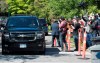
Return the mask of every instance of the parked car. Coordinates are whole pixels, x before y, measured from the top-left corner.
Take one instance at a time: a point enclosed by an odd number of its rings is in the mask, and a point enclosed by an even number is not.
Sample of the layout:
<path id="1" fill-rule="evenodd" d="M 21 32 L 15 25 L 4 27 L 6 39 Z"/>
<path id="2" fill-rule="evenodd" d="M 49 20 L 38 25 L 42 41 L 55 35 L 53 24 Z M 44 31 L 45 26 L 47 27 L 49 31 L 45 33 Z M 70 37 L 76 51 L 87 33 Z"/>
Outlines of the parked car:
<path id="1" fill-rule="evenodd" d="M 45 33 L 45 35 L 48 35 L 48 25 L 45 18 L 39 18 L 39 22 L 42 28 Z"/>
<path id="2" fill-rule="evenodd" d="M 33 52 L 40 52 L 44 54 L 45 52 L 45 34 L 42 30 L 39 25 L 38 18 L 34 16 L 12 16 L 8 18 L 7 21 L 6 25 L 0 25 L 5 29 L 3 30 L 2 31 L 2 54 L 8 54 L 14 52 L 16 53 L 23 52 L 21 53 L 30 52 L 28 53 Z"/>

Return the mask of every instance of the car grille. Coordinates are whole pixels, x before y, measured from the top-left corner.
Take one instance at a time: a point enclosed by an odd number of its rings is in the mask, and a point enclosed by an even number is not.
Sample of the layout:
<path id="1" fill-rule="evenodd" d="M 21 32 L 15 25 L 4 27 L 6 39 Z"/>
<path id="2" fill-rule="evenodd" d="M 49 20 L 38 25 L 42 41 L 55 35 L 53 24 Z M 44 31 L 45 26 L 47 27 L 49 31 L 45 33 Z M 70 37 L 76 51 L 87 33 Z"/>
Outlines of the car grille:
<path id="1" fill-rule="evenodd" d="M 22 42 L 30 41 L 34 41 L 36 38 L 35 33 L 10 33 L 11 37 L 12 42 L 13 41 Z"/>

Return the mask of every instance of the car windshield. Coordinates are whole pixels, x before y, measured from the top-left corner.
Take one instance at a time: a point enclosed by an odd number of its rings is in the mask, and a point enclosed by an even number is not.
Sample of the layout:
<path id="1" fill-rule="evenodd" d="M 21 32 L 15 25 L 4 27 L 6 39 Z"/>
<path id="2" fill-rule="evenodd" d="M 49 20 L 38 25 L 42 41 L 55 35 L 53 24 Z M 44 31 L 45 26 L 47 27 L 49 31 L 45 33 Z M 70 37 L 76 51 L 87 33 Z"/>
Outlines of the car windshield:
<path id="1" fill-rule="evenodd" d="M 36 18 L 30 17 L 12 17 L 8 19 L 7 27 L 38 27 L 38 23 Z"/>

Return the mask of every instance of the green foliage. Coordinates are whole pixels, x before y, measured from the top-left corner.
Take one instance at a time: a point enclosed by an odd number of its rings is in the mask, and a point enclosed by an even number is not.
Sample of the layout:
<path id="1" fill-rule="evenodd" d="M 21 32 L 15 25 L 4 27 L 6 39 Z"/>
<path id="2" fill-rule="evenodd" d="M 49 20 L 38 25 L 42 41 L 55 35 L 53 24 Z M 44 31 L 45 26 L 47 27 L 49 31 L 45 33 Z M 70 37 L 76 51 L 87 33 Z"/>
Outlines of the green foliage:
<path id="1" fill-rule="evenodd" d="M 81 16 L 85 14 L 86 13 L 90 13 L 94 12 L 92 13 L 100 12 L 100 9 L 97 8 L 97 5 L 96 5 L 94 0 L 6 0 L 8 4 L 9 5 L 8 10 L 12 15 L 15 14 L 29 14 L 37 16 L 41 18 L 42 17 L 44 17 L 48 20 L 51 18 L 55 17 L 58 18 L 61 16 L 63 16 L 67 18 L 71 18 L 76 15 L 79 16 Z M 85 2 L 89 5 L 83 9 L 82 7 L 79 7 L 79 3 L 82 3 L 80 2 Z"/>
<path id="2" fill-rule="evenodd" d="M 29 12 L 33 11 L 34 7 L 33 5 L 34 1 L 35 0 L 6 0 L 8 4 L 9 5 L 8 10 L 12 15 L 17 14 L 32 14 Z"/>
<path id="3" fill-rule="evenodd" d="M 93 6 L 88 6 L 88 13 L 97 12 L 97 6 L 91 5 Z"/>

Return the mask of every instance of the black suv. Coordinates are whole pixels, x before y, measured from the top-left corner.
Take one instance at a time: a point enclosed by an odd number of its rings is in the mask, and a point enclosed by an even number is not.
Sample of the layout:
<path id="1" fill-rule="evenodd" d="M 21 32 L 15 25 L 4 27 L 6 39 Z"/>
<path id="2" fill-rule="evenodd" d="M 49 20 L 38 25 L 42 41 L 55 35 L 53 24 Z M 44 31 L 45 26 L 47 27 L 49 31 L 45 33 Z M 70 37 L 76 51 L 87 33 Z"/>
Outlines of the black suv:
<path id="1" fill-rule="evenodd" d="M 45 34 L 40 27 L 38 22 L 38 18 L 34 16 L 12 16 L 8 18 L 6 25 L 0 25 L 5 28 L 4 29 L 3 31 L 2 29 L 2 54 L 7 54 L 11 52 L 17 52 L 15 53 L 20 52 L 26 53 L 25 52 L 27 53 L 30 52 L 40 52 L 45 53 Z"/>

